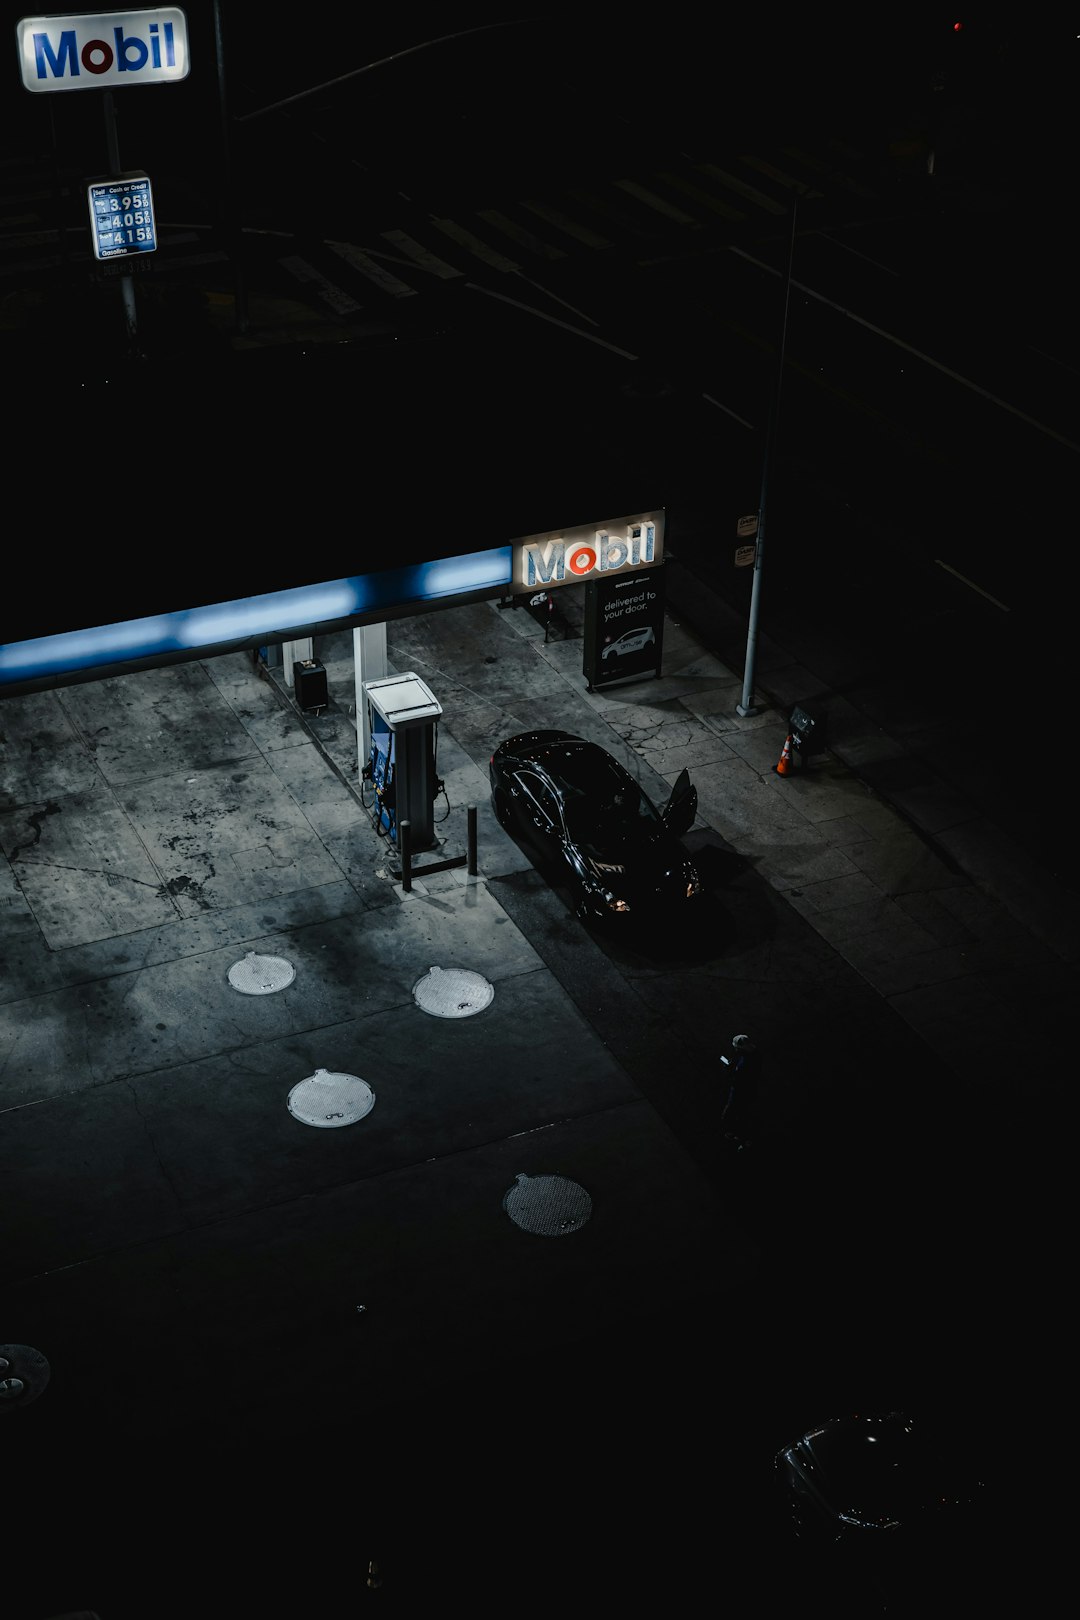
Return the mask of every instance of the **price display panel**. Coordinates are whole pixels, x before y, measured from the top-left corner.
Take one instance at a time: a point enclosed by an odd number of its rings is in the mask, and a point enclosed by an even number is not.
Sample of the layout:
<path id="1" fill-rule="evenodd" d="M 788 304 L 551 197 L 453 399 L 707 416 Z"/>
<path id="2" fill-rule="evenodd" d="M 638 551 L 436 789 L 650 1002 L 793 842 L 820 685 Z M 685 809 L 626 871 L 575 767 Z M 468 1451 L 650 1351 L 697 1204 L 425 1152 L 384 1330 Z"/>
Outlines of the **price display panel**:
<path id="1" fill-rule="evenodd" d="M 87 187 L 94 250 L 97 260 L 117 259 L 154 251 L 157 245 L 150 178 L 144 175 L 94 182 Z"/>

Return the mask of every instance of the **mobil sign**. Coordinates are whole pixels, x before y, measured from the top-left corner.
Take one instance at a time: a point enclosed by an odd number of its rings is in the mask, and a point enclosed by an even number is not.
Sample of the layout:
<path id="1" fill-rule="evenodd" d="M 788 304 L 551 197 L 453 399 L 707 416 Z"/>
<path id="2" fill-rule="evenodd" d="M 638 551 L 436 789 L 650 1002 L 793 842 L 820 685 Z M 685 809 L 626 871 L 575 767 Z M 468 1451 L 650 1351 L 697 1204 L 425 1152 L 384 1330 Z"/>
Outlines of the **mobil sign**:
<path id="1" fill-rule="evenodd" d="M 655 512 L 526 537 L 513 544 L 513 581 L 518 588 L 541 589 L 619 574 L 659 564 L 663 558 L 664 511 L 660 509 Z"/>
<path id="2" fill-rule="evenodd" d="M 147 10 L 26 18 L 16 25 L 23 85 L 32 92 L 106 88 L 122 85 L 173 82 L 185 79 L 189 70 L 187 27 L 183 10 L 170 7 Z"/>

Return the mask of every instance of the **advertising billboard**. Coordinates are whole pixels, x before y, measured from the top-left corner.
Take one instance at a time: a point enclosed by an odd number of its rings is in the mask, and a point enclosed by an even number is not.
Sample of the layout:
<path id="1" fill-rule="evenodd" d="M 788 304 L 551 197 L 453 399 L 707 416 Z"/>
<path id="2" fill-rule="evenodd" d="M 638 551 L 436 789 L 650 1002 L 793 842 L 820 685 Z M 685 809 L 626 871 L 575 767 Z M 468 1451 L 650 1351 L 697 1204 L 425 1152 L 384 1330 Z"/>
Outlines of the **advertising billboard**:
<path id="1" fill-rule="evenodd" d="M 586 586 L 583 671 L 590 690 L 629 678 L 661 674 L 664 618 L 664 570 L 662 566 L 634 573 L 592 580 Z"/>

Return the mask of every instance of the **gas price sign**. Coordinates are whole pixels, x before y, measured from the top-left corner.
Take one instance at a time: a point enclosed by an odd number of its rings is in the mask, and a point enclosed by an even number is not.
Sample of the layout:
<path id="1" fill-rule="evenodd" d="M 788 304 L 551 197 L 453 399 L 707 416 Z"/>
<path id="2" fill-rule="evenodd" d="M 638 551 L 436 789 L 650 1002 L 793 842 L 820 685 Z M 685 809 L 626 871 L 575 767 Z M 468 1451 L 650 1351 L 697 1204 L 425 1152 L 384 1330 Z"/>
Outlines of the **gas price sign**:
<path id="1" fill-rule="evenodd" d="M 109 260 L 154 251 L 157 247 L 150 180 L 145 174 L 131 174 L 91 183 L 87 189 L 95 256 L 99 260 Z"/>

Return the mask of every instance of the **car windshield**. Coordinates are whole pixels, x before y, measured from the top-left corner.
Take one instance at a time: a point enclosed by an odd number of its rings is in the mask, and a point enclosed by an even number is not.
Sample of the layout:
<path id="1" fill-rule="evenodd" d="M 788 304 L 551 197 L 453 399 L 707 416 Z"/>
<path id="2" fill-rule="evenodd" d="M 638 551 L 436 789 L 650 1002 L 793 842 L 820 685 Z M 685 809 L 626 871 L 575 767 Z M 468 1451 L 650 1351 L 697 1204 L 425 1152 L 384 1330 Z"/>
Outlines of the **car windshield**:
<path id="1" fill-rule="evenodd" d="M 651 802 L 629 775 L 600 749 L 570 747 L 552 763 L 553 773 L 562 784 L 568 829 L 573 836 L 583 839 L 593 839 L 598 829 L 617 822 L 629 826 L 642 825 L 654 828 L 660 825 L 660 817 Z"/>

